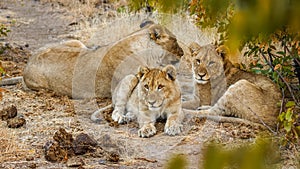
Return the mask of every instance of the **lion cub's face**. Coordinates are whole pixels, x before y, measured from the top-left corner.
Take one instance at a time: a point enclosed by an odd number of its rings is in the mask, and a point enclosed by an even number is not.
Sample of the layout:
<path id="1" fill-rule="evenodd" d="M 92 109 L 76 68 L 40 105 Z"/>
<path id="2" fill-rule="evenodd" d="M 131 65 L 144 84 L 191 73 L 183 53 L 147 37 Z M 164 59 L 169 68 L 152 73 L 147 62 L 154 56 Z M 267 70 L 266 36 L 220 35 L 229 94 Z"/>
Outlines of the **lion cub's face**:
<path id="1" fill-rule="evenodd" d="M 176 81 L 175 83 L 176 73 L 175 66 L 169 65 L 162 69 L 163 70 L 157 69 L 150 69 L 146 67 L 142 67 L 140 68 L 140 72 L 138 76 L 142 76 L 139 85 L 139 91 L 140 97 L 141 99 L 150 111 L 159 111 L 165 106 L 173 99 L 179 96 L 177 96 L 179 91 L 177 93 L 178 87 Z"/>
<path id="2" fill-rule="evenodd" d="M 205 84 L 209 82 L 210 80 L 219 76 L 223 73 L 223 61 L 222 57 L 218 54 L 214 46 L 213 45 L 209 45 L 201 47 L 197 44 L 192 44 L 190 47 L 192 55 L 191 62 L 192 60 L 192 67 L 193 77 L 195 81 L 199 84 Z"/>

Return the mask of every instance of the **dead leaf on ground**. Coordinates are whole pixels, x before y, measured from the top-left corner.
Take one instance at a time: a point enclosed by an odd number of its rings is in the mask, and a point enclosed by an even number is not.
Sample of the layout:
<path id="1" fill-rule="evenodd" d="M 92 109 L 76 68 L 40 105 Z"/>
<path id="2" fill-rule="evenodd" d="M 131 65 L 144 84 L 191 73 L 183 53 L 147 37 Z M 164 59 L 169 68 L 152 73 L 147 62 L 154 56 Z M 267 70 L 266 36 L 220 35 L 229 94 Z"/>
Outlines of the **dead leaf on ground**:
<path id="1" fill-rule="evenodd" d="M 2 88 L 0 88 L 0 100 L 4 99 L 3 98 L 3 94 L 1 93 L 6 91 L 6 90 Z M 1 80 L 1 79 L 0 78 L 0 80 Z"/>

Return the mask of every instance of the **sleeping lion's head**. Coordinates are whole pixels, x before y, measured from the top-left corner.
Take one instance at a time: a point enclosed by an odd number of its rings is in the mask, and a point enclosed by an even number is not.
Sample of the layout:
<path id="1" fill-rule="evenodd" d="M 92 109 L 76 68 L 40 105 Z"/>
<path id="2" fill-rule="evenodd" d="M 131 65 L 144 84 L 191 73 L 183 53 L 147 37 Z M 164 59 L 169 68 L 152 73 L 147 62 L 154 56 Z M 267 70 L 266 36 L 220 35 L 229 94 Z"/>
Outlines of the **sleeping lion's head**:
<path id="1" fill-rule="evenodd" d="M 175 67 L 171 65 L 168 65 L 162 69 L 144 67 L 140 67 L 139 70 L 138 77 L 140 80 L 138 88 L 139 96 L 142 103 L 144 105 L 151 111 L 159 111 L 171 105 L 180 104 L 181 102 L 180 88 L 176 79 L 176 71 Z"/>
<path id="2" fill-rule="evenodd" d="M 208 83 L 211 79 L 214 79 L 221 76 L 224 72 L 224 65 L 227 60 L 225 60 L 225 53 L 218 48 L 218 49 L 213 45 L 200 46 L 196 43 L 192 43 L 190 46 L 191 54 L 192 71 L 194 80 L 199 84 L 204 84 Z"/>

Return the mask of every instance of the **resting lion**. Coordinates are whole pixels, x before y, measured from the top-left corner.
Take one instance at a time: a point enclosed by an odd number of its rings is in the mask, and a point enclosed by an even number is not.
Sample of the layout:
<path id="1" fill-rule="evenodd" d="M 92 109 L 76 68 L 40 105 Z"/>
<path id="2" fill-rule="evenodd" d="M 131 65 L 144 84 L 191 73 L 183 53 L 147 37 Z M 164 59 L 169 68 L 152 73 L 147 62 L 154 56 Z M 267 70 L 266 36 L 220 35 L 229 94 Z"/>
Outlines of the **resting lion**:
<path id="1" fill-rule="evenodd" d="M 114 108 L 112 115 L 112 119 L 118 123 L 122 123 L 129 119 L 136 117 L 138 121 L 140 129 L 138 131 L 138 135 L 141 137 L 149 137 L 156 134 L 155 122 L 158 117 L 166 118 L 167 120 L 165 125 L 164 132 L 169 135 L 174 135 L 179 134 L 182 130 L 182 121 L 184 117 L 182 112 L 180 87 L 176 79 L 176 71 L 175 67 L 171 65 L 168 65 L 161 69 L 144 67 L 140 67 L 137 75 L 128 75 L 119 83 L 114 92 L 112 98 L 112 105 Z M 97 121 L 100 113 L 108 107 L 106 107 L 93 113 L 91 117 L 92 121 Z"/>
<path id="2" fill-rule="evenodd" d="M 279 108 L 277 105 L 281 98 L 281 94 L 277 85 L 272 82 L 269 78 L 262 75 L 255 74 L 241 70 L 233 66 L 233 65 L 226 57 L 225 53 L 222 52 L 222 48 L 216 49 L 213 45 L 201 46 L 195 43 L 191 45 L 192 60 L 192 70 L 194 82 L 194 96 L 196 100 L 184 103 L 184 107 L 188 109 L 203 109 L 196 112 L 201 115 L 205 115 L 230 116 L 265 125 L 272 127 L 276 126 L 277 119 Z"/>
<path id="3" fill-rule="evenodd" d="M 138 65 L 159 66 L 178 62 L 183 54 L 182 48 L 178 45 L 176 37 L 166 28 L 152 22 L 147 22 L 143 28 L 133 33 L 113 44 L 95 49 L 89 49 L 79 41 L 73 40 L 44 47 L 36 52 L 29 60 L 23 74 L 24 81 L 27 87 L 35 90 L 46 89 L 54 91 L 59 94 L 66 95 L 74 98 L 107 97 L 111 97 L 111 92 L 123 77 L 134 72 L 138 67 Z"/>

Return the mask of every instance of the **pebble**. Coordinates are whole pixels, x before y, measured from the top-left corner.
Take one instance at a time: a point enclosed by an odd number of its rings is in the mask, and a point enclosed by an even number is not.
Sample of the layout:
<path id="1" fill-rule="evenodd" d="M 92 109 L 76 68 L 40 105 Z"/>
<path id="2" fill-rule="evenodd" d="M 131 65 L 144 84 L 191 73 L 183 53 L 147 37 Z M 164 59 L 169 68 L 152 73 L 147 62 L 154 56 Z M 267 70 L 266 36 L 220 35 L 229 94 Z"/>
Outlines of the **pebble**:
<path id="1" fill-rule="evenodd" d="M 26 120 L 22 117 L 14 117 L 16 118 L 8 119 L 7 122 L 7 126 L 10 128 L 17 128 L 22 127 L 25 123 L 26 125 Z"/>

